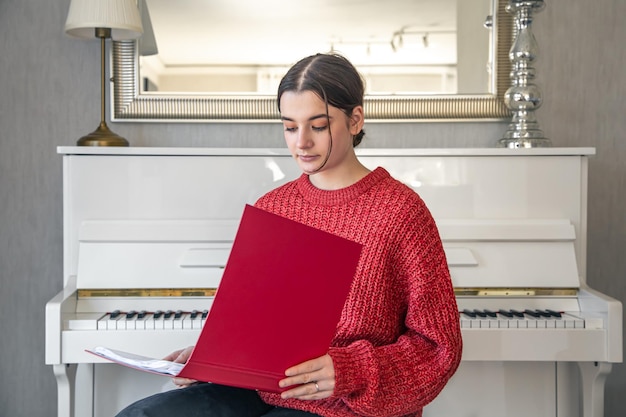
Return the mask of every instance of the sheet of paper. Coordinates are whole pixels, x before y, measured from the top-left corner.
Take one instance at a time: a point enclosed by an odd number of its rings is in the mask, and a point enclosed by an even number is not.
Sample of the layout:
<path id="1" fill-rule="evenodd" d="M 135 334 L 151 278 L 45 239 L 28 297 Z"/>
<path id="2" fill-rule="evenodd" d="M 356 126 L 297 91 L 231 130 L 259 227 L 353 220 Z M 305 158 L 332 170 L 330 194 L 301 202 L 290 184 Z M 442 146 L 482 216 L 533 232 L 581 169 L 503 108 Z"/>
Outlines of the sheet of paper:
<path id="1" fill-rule="evenodd" d="M 184 366 L 184 364 L 159 359 L 155 359 L 127 352 L 107 348 L 102 346 L 98 346 L 91 349 L 87 349 L 87 352 L 91 353 L 114 362 L 123 365 L 133 368 L 146 371 L 165 375 L 176 376 Z"/>

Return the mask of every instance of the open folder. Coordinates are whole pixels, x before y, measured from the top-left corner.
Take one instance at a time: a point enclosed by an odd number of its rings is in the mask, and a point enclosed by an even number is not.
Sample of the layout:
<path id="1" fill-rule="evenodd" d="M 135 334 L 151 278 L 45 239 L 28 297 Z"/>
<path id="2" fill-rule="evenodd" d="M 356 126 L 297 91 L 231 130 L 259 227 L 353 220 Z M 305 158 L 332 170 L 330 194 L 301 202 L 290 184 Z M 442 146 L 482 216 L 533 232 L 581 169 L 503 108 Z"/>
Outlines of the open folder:
<path id="1" fill-rule="evenodd" d="M 355 242 L 285 218 L 252 206 L 246 205 L 218 290 L 196 345 L 187 363 L 183 365 L 157 359 L 153 359 L 98 346 L 87 351 L 112 361 L 148 372 L 265 391 L 280 392 L 278 381 L 284 378 L 284 371 L 291 366 L 326 354 L 335 331 L 359 261 L 362 246 Z"/>

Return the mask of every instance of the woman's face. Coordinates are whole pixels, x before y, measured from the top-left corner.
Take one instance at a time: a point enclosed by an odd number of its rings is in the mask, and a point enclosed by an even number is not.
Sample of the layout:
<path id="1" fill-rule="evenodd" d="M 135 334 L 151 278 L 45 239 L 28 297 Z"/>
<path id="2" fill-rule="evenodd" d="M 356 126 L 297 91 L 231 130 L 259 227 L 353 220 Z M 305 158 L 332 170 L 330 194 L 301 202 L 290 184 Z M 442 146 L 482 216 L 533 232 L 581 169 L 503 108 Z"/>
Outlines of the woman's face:
<path id="1" fill-rule="evenodd" d="M 281 115 L 286 143 L 292 155 L 296 160 L 300 168 L 306 173 L 311 174 L 324 171 L 328 171 L 341 166 L 346 161 L 348 156 L 354 155 L 353 144 L 353 138 L 362 128 L 362 110 L 360 106 L 354 109 L 352 116 L 348 117 L 341 109 L 328 105 L 328 115 L 324 101 L 312 91 L 295 92 L 287 91 L 282 94 L 280 101 Z M 332 137 L 332 152 L 328 155 Z"/>

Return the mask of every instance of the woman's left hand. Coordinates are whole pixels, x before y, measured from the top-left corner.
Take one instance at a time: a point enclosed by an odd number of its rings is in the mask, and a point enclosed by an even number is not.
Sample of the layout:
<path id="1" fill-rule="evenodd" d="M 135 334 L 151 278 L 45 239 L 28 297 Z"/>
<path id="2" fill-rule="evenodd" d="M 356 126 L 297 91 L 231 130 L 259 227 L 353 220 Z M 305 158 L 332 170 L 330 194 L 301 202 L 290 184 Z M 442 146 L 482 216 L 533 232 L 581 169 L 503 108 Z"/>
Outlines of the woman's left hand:
<path id="1" fill-rule="evenodd" d="M 279 386 L 283 388 L 291 386 L 296 386 L 281 393 L 282 399 L 293 398 L 304 400 L 311 400 L 327 398 L 332 395 L 335 387 L 335 374 L 333 362 L 331 356 L 327 354 L 318 358 L 307 361 L 287 369 L 285 373 L 286 377 L 279 382 Z"/>

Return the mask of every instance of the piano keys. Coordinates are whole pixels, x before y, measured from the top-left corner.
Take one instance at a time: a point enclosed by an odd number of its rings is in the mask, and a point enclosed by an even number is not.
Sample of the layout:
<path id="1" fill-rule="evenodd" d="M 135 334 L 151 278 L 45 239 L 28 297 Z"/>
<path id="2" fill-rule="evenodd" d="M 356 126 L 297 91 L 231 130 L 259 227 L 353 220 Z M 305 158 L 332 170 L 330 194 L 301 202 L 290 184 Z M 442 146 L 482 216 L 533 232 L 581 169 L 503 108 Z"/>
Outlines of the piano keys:
<path id="1" fill-rule="evenodd" d="M 558 312 L 548 309 L 544 310 L 536 309 L 527 309 L 523 311 L 502 309 L 497 311 L 475 309 L 471 310 L 465 309 L 460 314 L 461 328 L 476 329 L 526 329 L 530 328 L 535 329 L 580 329 L 589 328 L 593 323 L 585 323 L 584 319 L 572 313 Z"/>
<path id="2" fill-rule="evenodd" d="M 527 309 L 523 311 L 502 309 L 497 311 L 475 309 L 471 310 L 466 309 L 460 312 L 461 328 L 468 329 L 578 329 L 602 328 L 602 321 L 588 321 L 572 312 L 556 312 L 552 310 Z M 201 311 L 196 310 L 190 311 L 157 310 L 153 312 L 132 310 L 127 312 L 116 310 L 91 319 L 74 319 L 68 320 L 68 330 L 166 330 L 200 330 L 204 325 L 208 310 Z"/>
<path id="3" fill-rule="evenodd" d="M 602 417 L 604 384 L 613 363 L 622 362 L 622 303 L 588 287 L 586 280 L 586 239 L 587 159 L 595 152 L 588 148 L 539 148 L 531 149 L 361 149 L 356 152 L 367 167 L 381 166 L 419 193 L 433 213 L 441 235 L 455 289 L 465 348 L 460 368 L 437 399 L 424 409 L 424 417 L 442 415 L 494 417 Z M 264 193 L 301 174 L 285 149 L 117 148 L 61 147 L 57 150 L 63 159 L 64 249 L 63 290 L 46 304 L 46 359 L 58 381 L 58 416 L 111 416 L 129 402 L 163 389 L 164 380 L 108 364 L 83 350 L 100 345 L 158 358 L 195 343 L 212 302 L 245 203 L 251 204 Z"/>
<path id="4" fill-rule="evenodd" d="M 71 330 L 200 330 L 204 325 L 209 310 L 205 310 L 201 311 L 195 310 L 190 312 L 179 310 L 175 311 L 169 310 L 165 311 L 159 310 L 152 312 L 148 312 L 144 310 L 138 312 L 134 310 L 127 312 L 121 312 L 117 310 L 109 312 L 98 318 L 88 319 L 73 319 L 68 321 L 68 329 Z"/>

